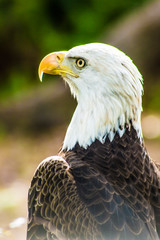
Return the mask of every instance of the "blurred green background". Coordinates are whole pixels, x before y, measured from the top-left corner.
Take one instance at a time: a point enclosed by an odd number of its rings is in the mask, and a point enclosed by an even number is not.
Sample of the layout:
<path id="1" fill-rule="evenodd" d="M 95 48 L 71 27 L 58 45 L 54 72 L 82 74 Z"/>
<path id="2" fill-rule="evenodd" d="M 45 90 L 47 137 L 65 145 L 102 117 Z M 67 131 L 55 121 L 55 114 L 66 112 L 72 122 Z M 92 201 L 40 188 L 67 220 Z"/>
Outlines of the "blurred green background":
<path id="1" fill-rule="evenodd" d="M 39 84 L 37 77 L 37 68 L 41 57 L 50 52 L 57 50 L 68 49 L 76 45 L 91 42 L 98 41 L 103 32 L 109 30 L 114 23 L 140 6 L 149 1 L 150 0 L 110 0 L 83 0 L 79 1 L 71 0 L 30 0 L 26 1 L 20 0 L 0 0 L 0 48 L 1 58 L 0 71 L 1 75 L 0 82 L 0 90 L 1 88 L 0 100 L 4 100 L 17 95 L 23 95 L 25 90 Z"/>
<path id="2" fill-rule="evenodd" d="M 152 157 L 158 161 L 160 157 L 159 143 L 160 135 L 160 18 L 160 1 L 142 0 L 83 0 L 79 1 L 71 0 L 0 0 L 0 105 L 0 224 L 0 239 L 25 239 L 25 224 L 22 228 L 12 229 L 8 224 L 19 216 L 27 217 L 27 193 L 31 178 L 38 164 L 46 157 L 57 153 L 62 143 L 66 129 L 75 107 L 76 103 L 70 96 L 68 89 L 58 77 L 45 76 L 43 84 L 39 82 L 37 71 L 39 63 L 44 56 L 50 52 L 62 50 L 67 50 L 74 46 L 91 42 L 102 42 L 112 44 L 119 48 L 130 56 L 138 67 L 144 78 L 144 83 L 145 93 L 143 99 L 144 115 L 143 113 L 142 124 L 146 144 Z"/>

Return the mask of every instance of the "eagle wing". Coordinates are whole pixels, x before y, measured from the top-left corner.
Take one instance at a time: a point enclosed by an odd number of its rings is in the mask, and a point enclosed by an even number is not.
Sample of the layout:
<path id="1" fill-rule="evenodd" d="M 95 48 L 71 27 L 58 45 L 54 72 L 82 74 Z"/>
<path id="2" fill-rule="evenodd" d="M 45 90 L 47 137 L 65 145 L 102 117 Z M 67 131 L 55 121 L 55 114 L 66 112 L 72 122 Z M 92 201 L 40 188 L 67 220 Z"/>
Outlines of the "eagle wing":
<path id="1" fill-rule="evenodd" d="M 28 219 L 27 240 L 43 240 L 57 239 L 61 240 L 74 239 L 74 240 L 79 239 L 102 239 L 101 234 L 97 227 L 96 221 L 89 212 L 84 203 L 80 199 L 77 193 L 77 187 L 69 166 L 67 162 L 62 158 L 58 156 L 48 158 L 41 163 L 37 169 L 31 183 L 28 196 L 28 204 L 29 214 Z"/>
<path id="2" fill-rule="evenodd" d="M 109 240 L 126 240 L 137 239 L 154 240 L 158 239 L 155 229 L 155 224 L 152 210 L 142 198 L 139 202 L 137 198 L 132 196 L 132 202 L 127 202 L 115 189 L 98 170 L 79 160 L 71 161 L 69 165 L 62 157 L 50 157 L 42 162 L 38 168 L 33 178 L 29 192 L 28 202 L 29 210 L 27 238 L 29 240 L 36 240 L 41 239 L 48 240 L 52 239 L 67 240 L 73 239 L 76 240 L 100 240 L 104 239 Z M 125 194 L 131 195 L 127 189 L 124 190 Z"/>
<path id="3" fill-rule="evenodd" d="M 134 240 L 138 239 L 145 240 L 154 240 L 159 239 L 156 231 L 154 216 L 154 212 L 152 208 L 142 195 L 138 197 L 138 193 L 135 189 L 133 190 L 131 186 L 126 186 L 122 189 L 120 194 L 113 185 L 108 182 L 105 177 L 92 167 L 83 162 L 81 166 L 77 166 L 77 164 L 73 162 L 73 175 L 76 182 L 78 193 L 81 199 L 82 199 L 89 211 L 96 220 L 96 221 L 104 239 L 111 240 L 115 239 L 122 240 Z"/>

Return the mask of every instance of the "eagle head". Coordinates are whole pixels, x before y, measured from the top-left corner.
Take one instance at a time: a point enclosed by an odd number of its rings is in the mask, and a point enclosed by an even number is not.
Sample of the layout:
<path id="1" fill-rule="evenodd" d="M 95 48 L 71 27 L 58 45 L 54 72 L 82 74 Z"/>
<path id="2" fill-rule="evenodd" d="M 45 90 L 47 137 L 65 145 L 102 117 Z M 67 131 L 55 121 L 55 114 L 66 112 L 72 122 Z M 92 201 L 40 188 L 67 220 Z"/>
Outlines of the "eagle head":
<path id="1" fill-rule="evenodd" d="M 131 59 L 121 51 L 114 47 L 106 44 L 96 43 L 92 43 L 75 47 L 68 51 L 59 52 L 55 52 L 48 55 L 41 61 L 39 68 L 39 76 L 41 81 L 44 73 L 56 75 L 61 75 L 68 84 L 72 93 L 77 100 L 78 104 L 66 133 L 63 148 L 69 150 L 73 148 L 76 143 L 85 148 L 97 139 L 103 143 L 107 135 L 111 141 L 112 141 L 117 131 L 120 137 L 124 134 L 126 127 L 133 126 L 137 132 L 138 137 L 142 137 L 141 126 L 142 96 L 143 89 L 142 82 L 142 77 L 137 68 L 133 63 Z"/>

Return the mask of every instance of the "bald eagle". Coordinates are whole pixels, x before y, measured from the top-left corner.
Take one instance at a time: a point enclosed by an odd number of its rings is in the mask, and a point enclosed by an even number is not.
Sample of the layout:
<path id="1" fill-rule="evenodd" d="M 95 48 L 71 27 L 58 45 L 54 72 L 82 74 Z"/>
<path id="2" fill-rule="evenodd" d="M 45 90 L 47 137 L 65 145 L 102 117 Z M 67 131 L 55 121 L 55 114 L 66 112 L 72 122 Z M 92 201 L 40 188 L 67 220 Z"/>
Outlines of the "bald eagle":
<path id="1" fill-rule="evenodd" d="M 43 73 L 60 75 L 69 86 L 71 91 L 78 103 L 66 133 L 62 148 L 58 156 L 51 156 L 40 163 L 33 177 L 28 196 L 28 219 L 27 240 L 49 240 L 53 239 L 61 240 L 160 240 L 159 230 L 160 220 L 160 173 L 158 168 L 149 156 L 144 146 L 141 125 L 142 97 L 143 90 L 142 83 L 142 77 L 138 70 L 129 57 L 115 47 L 105 44 L 93 43 L 75 47 L 68 51 L 56 52 L 47 55 L 41 62 L 39 68 L 39 77 L 42 82 Z"/>

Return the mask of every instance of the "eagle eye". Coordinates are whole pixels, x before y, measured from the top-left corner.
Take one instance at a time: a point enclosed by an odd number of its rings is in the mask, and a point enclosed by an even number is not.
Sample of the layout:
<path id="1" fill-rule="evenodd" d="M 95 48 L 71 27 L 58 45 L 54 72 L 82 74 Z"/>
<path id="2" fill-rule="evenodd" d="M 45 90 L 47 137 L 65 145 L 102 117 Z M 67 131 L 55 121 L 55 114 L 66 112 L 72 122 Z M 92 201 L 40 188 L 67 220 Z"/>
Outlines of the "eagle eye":
<path id="1" fill-rule="evenodd" d="M 85 60 L 81 58 L 80 58 L 76 60 L 76 63 L 79 68 L 83 68 L 86 64 Z"/>

